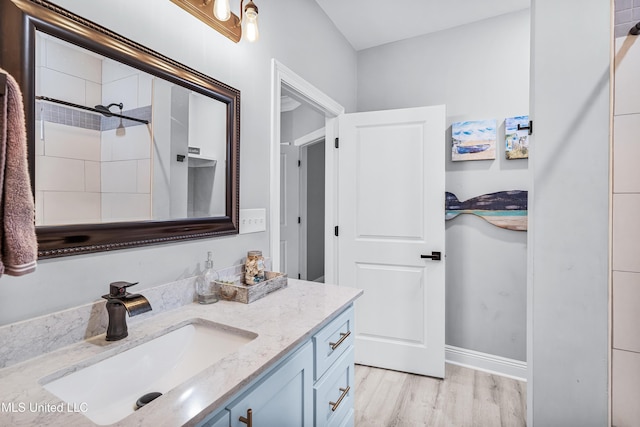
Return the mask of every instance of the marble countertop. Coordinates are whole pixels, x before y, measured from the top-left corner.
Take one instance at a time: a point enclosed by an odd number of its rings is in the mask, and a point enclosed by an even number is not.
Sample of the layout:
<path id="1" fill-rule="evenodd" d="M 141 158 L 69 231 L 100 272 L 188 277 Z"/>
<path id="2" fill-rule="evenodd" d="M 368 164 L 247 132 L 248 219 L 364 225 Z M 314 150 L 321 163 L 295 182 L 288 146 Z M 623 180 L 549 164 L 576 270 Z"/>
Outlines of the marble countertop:
<path id="1" fill-rule="evenodd" d="M 105 357 L 126 350 L 163 333 L 181 322 L 195 318 L 207 320 L 256 333 L 257 338 L 157 399 L 157 404 L 145 406 L 114 425 L 119 426 L 145 426 L 152 425 L 173 426 L 194 425 L 226 402 L 230 398 L 298 345 L 308 339 L 334 316 L 362 294 L 361 290 L 289 279 L 289 286 L 251 304 L 223 301 L 210 305 L 189 304 L 129 325 L 129 336 L 121 341 L 107 342 L 103 334 L 5 368 L 0 369 L 0 425 L 25 426 L 93 426 L 92 422 L 81 413 L 65 410 L 57 413 L 55 406 L 63 402 L 40 386 L 41 379 L 74 366 L 84 366 Z M 126 388 L 126 378 L 120 379 Z"/>

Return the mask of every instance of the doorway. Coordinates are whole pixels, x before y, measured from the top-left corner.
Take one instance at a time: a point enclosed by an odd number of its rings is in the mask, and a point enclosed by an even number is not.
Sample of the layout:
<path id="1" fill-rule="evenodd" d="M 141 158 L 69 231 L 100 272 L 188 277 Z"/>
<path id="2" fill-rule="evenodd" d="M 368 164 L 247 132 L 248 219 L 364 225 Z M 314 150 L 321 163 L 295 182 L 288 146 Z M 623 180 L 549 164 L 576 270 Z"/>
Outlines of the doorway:
<path id="1" fill-rule="evenodd" d="M 280 135 L 280 185 L 281 189 L 280 208 L 280 261 L 279 270 L 290 277 L 319 282 L 324 281 L 324 238 L 325 156 L 324 152 L 325 116 L 319 112 L 303 97 L 284 87 L 281 93 Z"/>
<path id="2" fill-rule="evenodd" d="M 337 116 L 344 113 L 344 107 L 320 91 L 274 58 L 272 62 L 272 110 L 270 200 L 270 252 L 274 268 L 282 268 L 288 272 L 292 267 L 283 263 L 291 263 L 282 255 L 286 252 L 291 253 L 292 247 L 285 248 L 287 239 L 283 239 L 281 224 L 285 222 L 291 226 L 291 218 L 285 219 L 287 207 L 295 206 L 285 199 L 291 194 L 296 194 L 295 190 L 287 191 L 281 176 L 285 168 L 292 169 L 283 165 L 285 161 L 283 154 L 287 153 L 298 141 L 298 147 L 307 146 L 302 153 L 309 155 L 308 148 L 319 143 L 322 137 L 327 141 L 332 141 L 335 133 L 334 127 Z M 337 194 L 334 172 L 337 168 L 335 164 L 336 157 L 332 144 L 324 144 L 313 148 L 312 157 L 319 149 L 324 151 L 324 203 L 323 228 L 314 227 L 314 232 L 321 236 L 324 245 L 323 276 L 311 279 L 321 279 L 327 283 L 337 283 L 336 264 L 337 250 L 332 231 L 336 222 L 335 194 Z M 282 95 L 287 96 L 315 112 L 321 119 L 321 127 L 302 135 L 296 139 L 287 140 L 282 120 Z M 306 239 L 311 240 L 308 230 Z M 299 244 L 299 238 L 292 241 Z M 297 215 L 294 222 L 297 227 Z M 309 267 L 303 266 L 306 272 Z"/>
<path id="3" fill-rule="evenodd" d="M 301 158 L 301 165 L 300 169 L 301 179 L 300 205 L 303 219 L 301 226 L 300 246 L 302 278 L 306 280 L 323 283 L 324 279 L 324 233 L 325 213 L 324 209 L 325 201 L 324 197 L 325 189 L 325 140 L 323 135 L 320 140 L 300 146 Z"/>
<path id="4" fill-rule="evenodd" d="M 324 282 L 345 286 L 369 287 L 367 293 L 373 296 L 356 303 L 356 321 L 364 334 L 356 333 L 365 349 L 365 344 L 371 344 L 368 353 L 379 353 L 385 357 L 373 360 L 356 357 L 357 361 L 374 366 L 440 377 L 444 376 L 444 263 L 438 251 L 444 248 L 444 213 L 441 207 L 444 203 L 444 106 L 347 114 L 329 111 L 308 97 L 310 92 L 333 104 L 330 99 L 274 60 L 272 95 L 274 114 L 272 118 L 271 244 L 273 264 L 282 267 L 292 276 L 292 258 L 300 266 L 300 239 L 287 236 L 291 227 L 299 232 L 300 218 L 287 213 L 300 205 L 287 200 L 300 192 L 300 173 L 291 172 L 300 154 L 296 149 L 298 140 L 286 141 L 290 125 L 282 111 L 282 95 L 290 96 L 300 103 L 307 102 L 325 117 L 325 153 L 324 224 L 325 257 Z M 408 283 L 409 291 L 400 293 L 404 298 L 391 316 L 401 320 L 393 329 L 379 327 L 379 316 L 370 313 L 390 312 L 387 306 L 389 283 Z M 390 242 L 393 247 L 377 247 L 354 251 L 352 243 Z M 379 194 L 397 201 L 380 210 Z M 365 255 L 376 252 L 378 258 L 360 259 L 356 254 Z M 408 209 L 419 200 L 424 200 L 426 205 Z M 394 181 L 383 171 L 394 171 Z M 407 324 L 412 325 L 410 336 L 405 333 Z M 288 78 L 301 86 L 296 88 L 289 84 Z M 431 258 L 436 264 L 425 262 L 424 258 Z M 292 189 L 287 189 L 286 181 L 291 181 Z M 405 257 L 398 262 L 394 255 Z M 430 250 L 432 255 L 421 253 Z M 346 181 L 350 188 L 343 188 Z M 340 179 L 340 193 L 337 187 Z"/>

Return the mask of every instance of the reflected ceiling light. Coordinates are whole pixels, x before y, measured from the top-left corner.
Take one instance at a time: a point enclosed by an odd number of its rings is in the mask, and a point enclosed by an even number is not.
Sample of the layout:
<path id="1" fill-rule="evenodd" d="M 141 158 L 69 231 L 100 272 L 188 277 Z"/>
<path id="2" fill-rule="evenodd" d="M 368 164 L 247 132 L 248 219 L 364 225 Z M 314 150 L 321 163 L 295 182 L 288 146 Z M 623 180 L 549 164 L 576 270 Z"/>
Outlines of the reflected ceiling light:
<path id="1" fill-rule="evenodd" d="M 258 15 L 258 9 L 254 2 L 249 0 L 243 8 L 244 0 L 240 0 L 240 18 L 230 11 L 229 0 L 170 0 L 174 3 L 230 39 L 236 43 L 240 41 L 243 31 L 243 13 L 244 15 L 244 29 L 245 37 L 248 41 L 253 42 L 258 40 L 259 36 L 257 19 Z"/>

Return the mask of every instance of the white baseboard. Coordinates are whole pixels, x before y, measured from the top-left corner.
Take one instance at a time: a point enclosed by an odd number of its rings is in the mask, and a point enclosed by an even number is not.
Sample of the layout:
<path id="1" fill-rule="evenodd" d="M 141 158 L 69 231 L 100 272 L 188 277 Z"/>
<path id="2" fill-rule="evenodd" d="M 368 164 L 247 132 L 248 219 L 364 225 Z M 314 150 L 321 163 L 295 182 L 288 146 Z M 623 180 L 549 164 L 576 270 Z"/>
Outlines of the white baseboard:
<path id="1" fill-rule="evenodd" d="M 527 363 L 525 362 L 484 353 L 448 345 L 445 345 L 445 359 L 447 363 L 458 365 L 466 367 L 523 381 L 527 381 Z"/>

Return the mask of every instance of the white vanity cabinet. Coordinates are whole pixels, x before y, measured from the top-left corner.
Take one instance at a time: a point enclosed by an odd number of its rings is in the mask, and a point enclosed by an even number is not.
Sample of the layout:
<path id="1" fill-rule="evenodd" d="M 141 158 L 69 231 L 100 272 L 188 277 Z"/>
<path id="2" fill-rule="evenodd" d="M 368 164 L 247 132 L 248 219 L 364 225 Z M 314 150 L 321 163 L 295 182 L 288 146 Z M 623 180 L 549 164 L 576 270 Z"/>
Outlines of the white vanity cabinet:
<path id="1" fill-rule="evenodd" d="M 268 427 L 272 426 L 287 427 L 315 426 L 320 427 L 340 427 L 353 426 L 354 378 L 353 327 L 353 306 L 351 305 L 303 344 L 250 385 L 221 409 L 208 417 L 200 427 Z"/>

